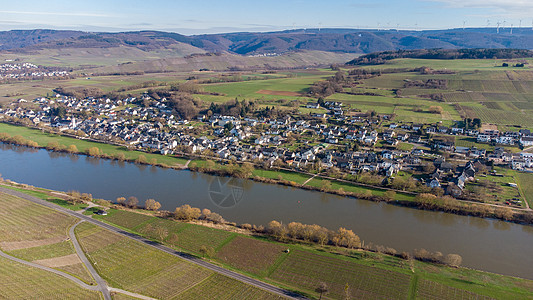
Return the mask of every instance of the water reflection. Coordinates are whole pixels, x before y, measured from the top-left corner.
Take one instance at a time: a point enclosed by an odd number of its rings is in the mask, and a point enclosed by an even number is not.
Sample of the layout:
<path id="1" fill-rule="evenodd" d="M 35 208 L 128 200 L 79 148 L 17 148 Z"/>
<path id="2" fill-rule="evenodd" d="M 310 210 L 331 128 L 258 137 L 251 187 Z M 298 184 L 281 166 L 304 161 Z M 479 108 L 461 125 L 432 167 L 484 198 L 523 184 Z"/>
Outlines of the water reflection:
<path id="1" fill-rule="evenodd" d="M 507 231 L 511 229 L 511 226 L 512 224 L 508 222 L 498 221 L 494 222 L 493 223 L 493 227 L 498 230 L 503 231 Z"/>
<path id="2" fill-rule="evenodd" d="M 98 157 L 86 156 L 85 159 L 86 162 L 93 166 L 99 166 L 101 162 L 101 159 L 97 158 Z"/>
<path id="3" fill-rule="evenodd" d="M 75 162 L 74 163 L 78 161 L 80 157 L 79 155 L 71 154 L 69 154 L 68 157 L 70 158 L 71 162 Z"/>
<path id="4" fill-rule="evenodd" d="M 485 219 L 472 217 L 470 218 L 469 219 L 469 225 L 474 226 L 477 228 L 482 229 L 486 229 L 490 227 L 490 221 Z"/>

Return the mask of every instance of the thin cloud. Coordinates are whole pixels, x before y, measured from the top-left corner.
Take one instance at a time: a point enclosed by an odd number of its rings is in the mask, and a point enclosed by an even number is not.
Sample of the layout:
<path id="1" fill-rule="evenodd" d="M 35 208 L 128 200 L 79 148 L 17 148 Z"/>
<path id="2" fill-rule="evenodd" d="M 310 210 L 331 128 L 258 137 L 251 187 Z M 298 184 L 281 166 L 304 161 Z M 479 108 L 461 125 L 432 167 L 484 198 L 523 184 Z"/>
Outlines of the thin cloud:
<path id="1" fill-rule="evenodd" d="M 459 8 L 494 8 L 503 10 L 508 11 L 533 10 L 533 2 L 530 0 L 515 0 L 511 1 L 507 0 L 428 0 L 434 2 L 438 2 L 447 4 L 452 7 Z"/>
<path id="2" fill-rule="evenodd" d="M 111 15 L 94 13 L 85 13 L 67 12 L 63 13 L 61 12 L 56 12 L 28 11 L 0 11 L 0 13 L 7 14 L 28 15 L 54 16 L 64 16 L 85 17 L 112 17 Z"/>

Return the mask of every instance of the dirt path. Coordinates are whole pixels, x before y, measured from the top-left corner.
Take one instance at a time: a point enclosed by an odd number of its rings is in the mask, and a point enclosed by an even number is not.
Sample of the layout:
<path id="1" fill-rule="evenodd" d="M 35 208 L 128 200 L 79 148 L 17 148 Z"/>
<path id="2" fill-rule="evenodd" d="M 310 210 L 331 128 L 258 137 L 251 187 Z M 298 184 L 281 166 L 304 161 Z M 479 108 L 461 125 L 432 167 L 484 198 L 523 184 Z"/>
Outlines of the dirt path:
<path id="1" fill-rule="evenodd" d="M 302 185 L 303 186 L 304 186 L 318 175 L 319 174 L 315 174 L 315 175 L 306 180 Z"/>

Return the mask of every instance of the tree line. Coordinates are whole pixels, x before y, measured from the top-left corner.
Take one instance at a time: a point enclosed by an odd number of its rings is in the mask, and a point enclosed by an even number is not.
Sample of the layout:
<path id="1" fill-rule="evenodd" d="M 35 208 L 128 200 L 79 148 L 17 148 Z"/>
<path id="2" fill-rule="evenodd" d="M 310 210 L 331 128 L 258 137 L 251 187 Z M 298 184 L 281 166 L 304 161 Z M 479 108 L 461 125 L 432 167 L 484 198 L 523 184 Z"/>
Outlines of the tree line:
<path id="1" fill-rule="evenodd" d="M 446 60 L 459 59 L 505 59 L 528 58 L 533 57 L 533 51 L 522 49 L 422 49 L 418 50 L 403 50 L 378 52 L 367 54 L 359 57 L 347 63 L 349 65 L 375 65 L 384 64 L 390 60 L 401 58 L 428 59 L 442 59 Z"/>

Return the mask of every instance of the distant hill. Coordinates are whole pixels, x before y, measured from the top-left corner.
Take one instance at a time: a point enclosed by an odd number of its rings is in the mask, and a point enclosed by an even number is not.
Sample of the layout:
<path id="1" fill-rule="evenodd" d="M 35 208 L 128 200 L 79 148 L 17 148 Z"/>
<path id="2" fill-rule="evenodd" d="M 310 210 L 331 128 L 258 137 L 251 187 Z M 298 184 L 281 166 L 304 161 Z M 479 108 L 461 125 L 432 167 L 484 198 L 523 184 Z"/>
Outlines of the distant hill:
<path id="1" fill-rule="evenodd" d="M 260 33 L 233 33 L 187 36 L 175 33 L 155 31 L 144 31 L 113 33 L 90 33 L 78 31 L 40 30 L 17 30 L 0 32 L 0 50 L 23 51 L 48 49 L 133 47 L 143 51 L 150 51 L 183 45 L 192 46 L 200 52 L 229 52 L 242 55 L 252 55 L 270 53 L 283 53 L 302 50 L 311 50 L 363 54 L 381 51 L 441 48 L 445 49 L 490 48 L 533 49 L 533 30 L 529 28 L 514 29 L 511 35 L 510 28 L 501 28 L 498 34 L 495 28 L 469 28 L 465 30 L 460 29 L 420 31 L 372 30 L 342 29 L 325 29 L 295 30 Z"/>
<path id="2" fill-rule="evenodd" d="M 316 51 L 298 51 L 276 56 L 268 56 L 250 57 L 227 53 L 221 53 L 195 54 L 185 57 L 176 57 L 119 64 L 119 65 L 95 68 L 85 71 L 94 74 L 125 74 L 139 72 L 151 73 L 176 71 L 187 72 L 203 70 L 216 71 L 241 71 L 263 69 L 279 70 L 286 69 L 292 69 L 308 67 L 324 67 L 330 64 L 337 64 L 344 63 L 352 58 L 353 54 Z"/>
<path id="3" fill-rule="evenodd" d="M 349 65 L 374 65 L 383 64 L 390 60 L 401 58 L 426 59 L 480 59 L 505 59 L 528 58 L 533 57 L 533 51 L 520 49 L 437 49 L 422 49 L 418 50 L 404 50 L 379 52 L 363 55 L 347 63 Z"/>

